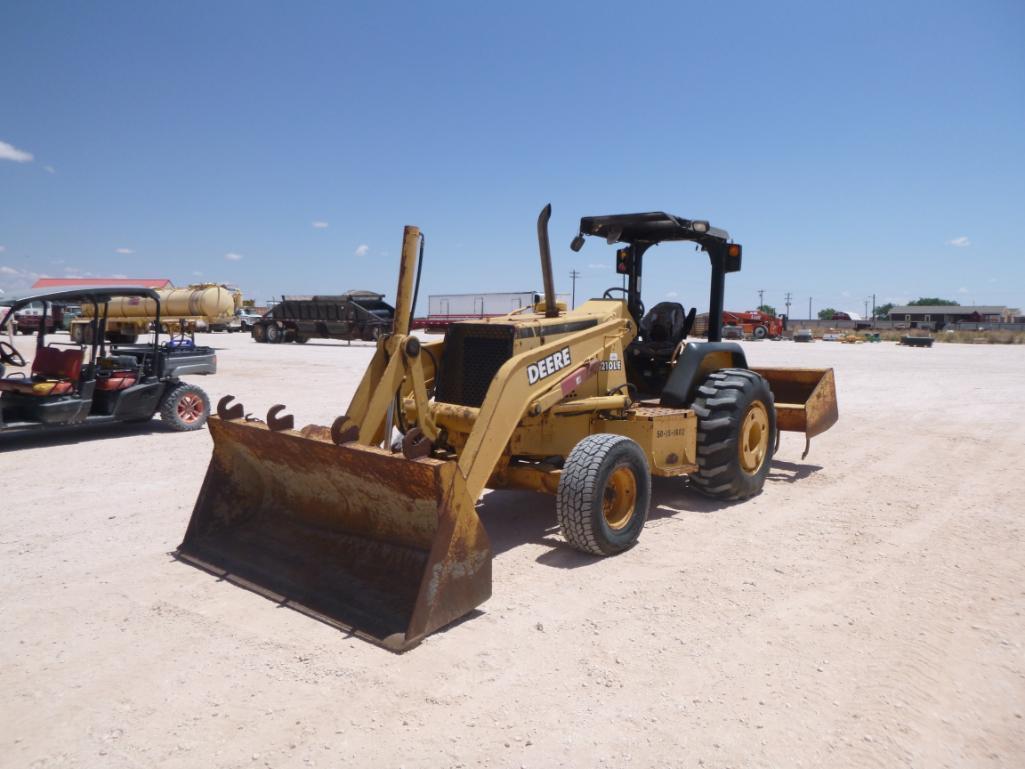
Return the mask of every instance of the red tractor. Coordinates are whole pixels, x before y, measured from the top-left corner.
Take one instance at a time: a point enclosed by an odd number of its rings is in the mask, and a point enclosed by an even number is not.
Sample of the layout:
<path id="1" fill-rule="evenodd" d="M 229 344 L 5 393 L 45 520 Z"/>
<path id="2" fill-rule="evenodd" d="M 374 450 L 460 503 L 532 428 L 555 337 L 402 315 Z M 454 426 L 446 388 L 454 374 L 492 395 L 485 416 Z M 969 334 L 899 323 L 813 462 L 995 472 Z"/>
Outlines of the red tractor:
<path id="1" fill-rule="evenodd" d="M 774 339 L 781 338 L 786 327 L 786 316 L 775 316 L 756 310 L 750 311 L 723 311 L 723 325 L 735 327 L 746 335 L 759 339 L 769 338 Z"/>

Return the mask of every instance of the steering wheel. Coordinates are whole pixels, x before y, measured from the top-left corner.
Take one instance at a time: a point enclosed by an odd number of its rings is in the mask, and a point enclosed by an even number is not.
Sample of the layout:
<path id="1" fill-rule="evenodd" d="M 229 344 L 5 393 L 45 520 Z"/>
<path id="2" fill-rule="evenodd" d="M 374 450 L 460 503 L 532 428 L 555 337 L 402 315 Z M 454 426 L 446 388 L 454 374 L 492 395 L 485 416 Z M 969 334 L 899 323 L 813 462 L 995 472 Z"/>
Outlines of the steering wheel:
<path id="1" fill-rule="evenodd" d="M 617 286 L 615 287 L 610 287 L 603 292 L 602 299 L 613 299 L 612 292 L 619 292 L 625 294 L 629 293 L 627 288 Z M 638 298 L 638 305 L 640 316 L 643 317 L 645 313 L 645 308 L 643 302 Z"/>
<path id="2" fill-rule="evenodd" d="M 26 361 L 19 351 L 6 341 L 0 341 L 0 362 L 17 367 L 22 367 L 26 365 Z"/>

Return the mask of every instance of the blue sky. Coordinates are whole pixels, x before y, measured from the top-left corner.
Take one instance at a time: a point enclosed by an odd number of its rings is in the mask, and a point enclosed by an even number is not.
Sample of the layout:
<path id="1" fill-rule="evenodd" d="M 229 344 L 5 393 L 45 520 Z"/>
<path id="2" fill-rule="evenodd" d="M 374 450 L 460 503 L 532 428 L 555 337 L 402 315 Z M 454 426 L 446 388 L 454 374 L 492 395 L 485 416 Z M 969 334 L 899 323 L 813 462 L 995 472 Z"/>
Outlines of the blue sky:
<path id="1" fill-rule="evenodd" d="M 424 293 L 535 289 L 540 286 L 534 224 L 538 210 L 550 200 L 557 289 L 569 291 L 568 271 L 579 269 L 578 298 L 615 284 L 612 249 L 593 239 L 578 255 L 567 249 L 580 216 L 660 209 L 723 226 L 745 246 L 744 271 L 728 280 L 727 307 L 755 307 L 759 288 L 778 309 L 790 290 L 795 318 L 826 306 L 859 311 L 872 293 L 880 303 L 930 295 L 1025 308 L 1025 2 L 617 3 L 242 3 L 6 3 L 0 33 L 0 289 L 18 288 L 35 275 L 96 274 L 231 282 L 255 297 L 372 287 L 393 296 L 402 225 L 418 224 L 428 235 Z M 645 302 L 675 297 L 688 306 L 707 307 L 707 259 L 680 244 L 650 251 L 645 270 Z"/>

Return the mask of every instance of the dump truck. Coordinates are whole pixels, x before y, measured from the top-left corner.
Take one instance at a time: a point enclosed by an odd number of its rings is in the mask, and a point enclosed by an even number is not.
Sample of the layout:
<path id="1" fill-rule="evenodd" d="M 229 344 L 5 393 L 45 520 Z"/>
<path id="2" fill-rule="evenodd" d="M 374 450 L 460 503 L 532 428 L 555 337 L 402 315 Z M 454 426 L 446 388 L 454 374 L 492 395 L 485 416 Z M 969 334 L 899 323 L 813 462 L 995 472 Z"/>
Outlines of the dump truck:
<path id="1" fill-rule="evenodd" d="M 661 212 L 584 217 L 570 248 L 579 250 L 588 236 L 618 245 L 615 266 L 626 282 L 568 312 L 557 305 L 548 234 L 549 204 L 536 223 L 545 297 L 538 305 L 501 316 L 452 324 L 442 339 L 425 341 L 409 332 L 420 274 L 420 230 L 404 228 L 393 331 L 382 338 L 347 408 L 330 426 L 310 424 L 299 429 L 283 404 L 272 405 L 264 420 L 252 417 L 231 395 L 222 398 L 208 424 L 214 451 L 178 554 L 179 559 L 398 652 L 485 603 L 492 591 L 492 546 L 474 506 L 484 489 L 528 489 L 553 495 L 560 532 L 570 546 L 597 557 L 627 552 L 638 540 L 649 512 L 652 476 L 671 478 L 727 505 L 761 493 L 782 430 L 798 432 L 808 440 L 833 426 L 838 416 L 833 369 L 749 368 L 743 347 L 720 340 L 725 276 L 741 269 L 742 249 L 722 228 Z M 643 259 L 651 246 L 671 242 L 692 243 L 707 254 L 712 266 L 708 342 L 687 339 L 696 313 L 661 303 L 647 311 L 640 296 Z"/>
<path id="2" fill-rule="evenodd" d="M 242 295 L 240 290 L 221 284 L 202 283 L 182 288 L 166 288 L 156 289 L 161 305 L 161 330 L 172 334 L 196 330 L 197 325 L 204 325 L 208 328 L 219 325 L 227 326 L 241 307 Z M 105 338 L 109 342 L 119 344 L 132 344 L 148 331 L 157 318 L 157 304 L 155 300 L 142 296 L 126 296 L 114 298 L 106 309 L 107 315 Z M 69 332 L 72 340 L 82 344 L 89 344 L 93 326 L 92 318 L 97 310 L 92 304 L 82 304 L 80 316 L 71 321 Z"/>
<path id="3" fill-rule="evenodd" d="M 251 335 L 256 342 L 265 343 L 295 342 L 301 344 L 312 338 L 373 341 L 391 331 L 395 308 L 383 301 L 385 294 L 369 291 L 349 291 L 339 295 L 286 296 L 252 324 Z"/>

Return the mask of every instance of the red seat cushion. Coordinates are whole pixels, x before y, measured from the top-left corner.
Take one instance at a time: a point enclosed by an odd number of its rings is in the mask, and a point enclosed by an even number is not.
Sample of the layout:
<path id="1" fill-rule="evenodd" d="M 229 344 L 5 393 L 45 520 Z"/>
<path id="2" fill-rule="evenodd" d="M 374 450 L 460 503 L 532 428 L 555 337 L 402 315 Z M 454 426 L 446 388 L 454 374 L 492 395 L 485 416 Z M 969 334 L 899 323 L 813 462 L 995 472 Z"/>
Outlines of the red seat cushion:
<path id="1" fill-rule="evenodd" d="M 82 350 L 71 348 L 64 350 L 52 347 L 37 348 L 32 364 L 30 378 L 10 378 L 0 380 L 0 391 L 39 396 L 60 395 L 71 392 L 80 375 L 83 356 Z"/>
<path id="2" fill-rule="evenodd" d="M 115 391 L 125 389 L 135 384 L 137 380 L 136 373 L 131 371 L 113 371 L 109 377 L 101 377 L 96 380 L 96 390 L 101 391 Z"/>
<path id="3" fill-rule="evenodd" d="M 71 392 L 73 388 L 73 383 L 65 380 L 44 379 L 40 380 L 24 379 L 1 379 L 0 384 L 0 392 L 5 391 L 28 395 L 44 396 L 65 394 Z"/>
<path id="4" fill-rule="evenodd" d="M 82 350 L 71 348 L 64 350 L 52 347 L 43 347 L 36 350 L 31 369 L 31 374 L 44 378 L 77 380 L 80 374 L 82 362 Z"/>

